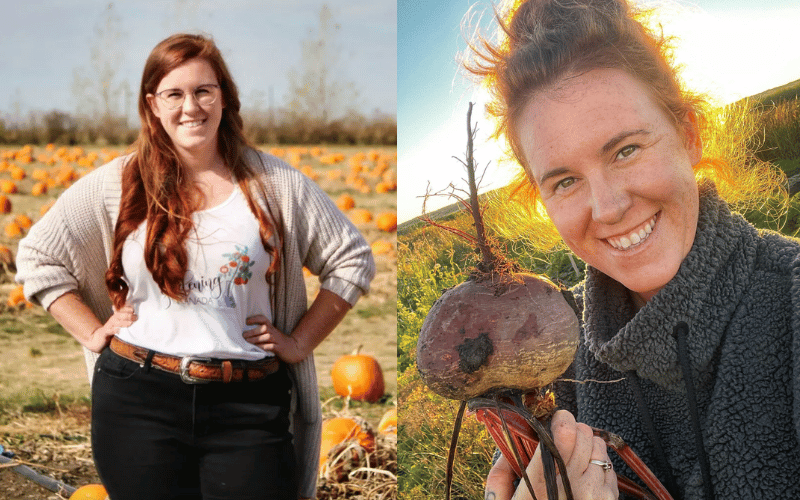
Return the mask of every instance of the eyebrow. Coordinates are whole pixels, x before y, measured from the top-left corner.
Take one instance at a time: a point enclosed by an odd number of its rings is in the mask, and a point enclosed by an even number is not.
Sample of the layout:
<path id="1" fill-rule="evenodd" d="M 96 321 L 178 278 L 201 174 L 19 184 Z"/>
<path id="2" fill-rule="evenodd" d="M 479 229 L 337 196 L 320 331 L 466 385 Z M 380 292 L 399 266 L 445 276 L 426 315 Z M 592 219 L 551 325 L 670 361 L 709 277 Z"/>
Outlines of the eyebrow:
<path id="1" fill-rule="evenodd" d="M 174 88 L 167 88 L 155 93 L 159 93 L 164 92 L 170 90 L 177 90 L 183 92 L 183 89 L 181 89 L 176 87 Z M 218 85 L 217 84 L 209 83 L 206 83 L 199 85 L 193 89 L 195 90 L 201 87 Z"/>
<path id="2" fill-rule="evenodd" d="M 622 142 L 629 137 L 636 135 L 649 135 L 651 132 L 645 129 L 635 129 L 621 132 L 610 139 L 601 147 L 601 154 L 605 155 L 618 146 Z M 567 167 L 558 167 L 543 174 L 539 180 L 539 186 L 543 186 L 546 180 L 552 177 L 559 176 L 570 171 Z"/>
<path id="3" fill-rule="evenodd" d="M 618 134 L 605 143 L 601 149 L 602 154 L 608 154 L 611 150 L 615 149 L 617 145 L 629 137 L 636 135 L 649 135 L 651 131 L 644 129 L 635 129 L 637 130 L 624 131 Z"/>

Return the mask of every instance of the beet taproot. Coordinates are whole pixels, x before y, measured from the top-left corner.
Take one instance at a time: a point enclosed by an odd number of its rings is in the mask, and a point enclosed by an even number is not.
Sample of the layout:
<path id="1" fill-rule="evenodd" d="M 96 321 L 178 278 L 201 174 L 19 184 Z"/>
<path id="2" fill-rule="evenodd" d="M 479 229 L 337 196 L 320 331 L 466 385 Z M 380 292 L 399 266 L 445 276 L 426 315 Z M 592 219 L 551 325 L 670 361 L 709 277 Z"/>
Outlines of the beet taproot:
<path id="1" fill-rule="evenodd" d="M 431 390 L 444 397 L 463 400 L 489 393 L 494 389 L 526 389 L 543 387 L 552 382 L 565 371 L 572 361 L 579 341 L 579 329 L 576 315 L 559 288 L 544 278 L 528 274 L 515 274 L 510 282 L 501 283 L 491 280 L 469 280 L 447 291 L 434 303 L 423 324 L 417 346 L 417 367 L 424 382 Z"/>

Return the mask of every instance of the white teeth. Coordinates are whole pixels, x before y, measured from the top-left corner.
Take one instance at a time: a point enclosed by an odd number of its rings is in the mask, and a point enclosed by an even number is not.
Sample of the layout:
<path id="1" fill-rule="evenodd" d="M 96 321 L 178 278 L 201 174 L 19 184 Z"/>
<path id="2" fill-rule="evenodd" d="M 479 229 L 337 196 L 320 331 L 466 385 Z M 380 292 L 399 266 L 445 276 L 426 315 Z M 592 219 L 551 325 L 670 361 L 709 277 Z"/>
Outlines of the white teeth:
<path id="1" fill-rule="evenodd" d="M 198 126 L 202 124 L 204 122 L 201 120 L 197 120 L 199 121 L 187 122 L 182 123 L 182 125 L 189 128 L 193 128 Z"/>
<path id="2" fill-rule="evenodd" d="M 616 249 L 621 250 L 627 249 L 644 241 L 652 233 L 656 220 L 656 216 L 653 216 L 644 226 L 637 231 L 633 231 L 628 235 L 617 238 L 608 238 L 606 241 Z"/>

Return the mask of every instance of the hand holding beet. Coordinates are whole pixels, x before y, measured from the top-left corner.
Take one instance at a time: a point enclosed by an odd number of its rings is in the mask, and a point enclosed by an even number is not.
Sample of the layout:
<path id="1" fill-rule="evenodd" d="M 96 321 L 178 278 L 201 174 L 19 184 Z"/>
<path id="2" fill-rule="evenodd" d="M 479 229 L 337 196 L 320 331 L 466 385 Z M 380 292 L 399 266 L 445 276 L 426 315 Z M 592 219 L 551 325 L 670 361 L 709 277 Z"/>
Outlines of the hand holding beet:
<path id="1" fill-rule="evenodd" d="M 565 462 L 574 498 L 592 500 L 613 500 L 618 498 L 617 476 L 612 469 L 605 470 L 599 465 L 590 462 L 590 460 L 609 461 L 605 442 L 600 438 L 593 435 L 592 429 L 584 424 L 577 423 L 572 415 L 564 410 L 559 410 L 552 418 L 551 430 L 558 450 Z M 531 499 L 530 494 L 525 484 L 520 484 L 515 493 L 512 483 L 516 478 L 513 468 L 502 455 L 490 472 L 487 478 L 485 499 L 507 500 L 516 494 L 516 499 Z M 547 498 L 540 449 L 536 453 L 527 468 L 527 473 L 531 480 L 537 498 Z M 566 498 L 562 482 L 558 480 L 559 498 Z"/>

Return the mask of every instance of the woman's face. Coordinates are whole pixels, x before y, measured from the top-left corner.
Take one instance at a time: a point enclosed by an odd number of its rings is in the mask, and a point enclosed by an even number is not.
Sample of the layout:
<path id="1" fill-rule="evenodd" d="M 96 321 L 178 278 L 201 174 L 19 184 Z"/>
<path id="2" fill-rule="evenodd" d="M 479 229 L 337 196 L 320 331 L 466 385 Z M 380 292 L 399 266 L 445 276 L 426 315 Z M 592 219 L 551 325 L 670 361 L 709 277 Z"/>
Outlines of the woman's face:
<path id="1" fill-rule="evenodd" d="M 563 79 L 557 88 L 534 95 L 523 110 L 518 122 L 520 144 L 549 216 L 570 249 L 586 262 L 621 283 L 646 302 L 674 277 L 693 243 L 698 219 L 699 196 L 692 167 L 701 159 L 702 149 L 693 116 L 679 133 L 670 116 L 658 106 L 644 85 L 623 70 L 597 69 Z"/>
<path id="2" fill-rule="evenodd" d="M 187 61 L 165 75 L 158 84 L 155 94 L 176 88 L 185 94 L 183 104 L 176 109 L 169 109 L 162 99 L 153 94 L 148 94 L 147 99 L 154 114 L 160 121 L 179 153 L 184 157 L 195 158 L 200 155 L 215 154 L 217 146 L 217 134 L 222 115 L 224 104 L 219 88 L 213 87 L 208 90 L 216 93 L 217 98 L 212 104 L 204 106 L 199 105 L 193 94 L 198 87 L 205 85 L 218 85 L 219 83 L 212 67 L 205 59 L 196 58 Z M 160 95 L 168 95 L 168 91 Z"/>

